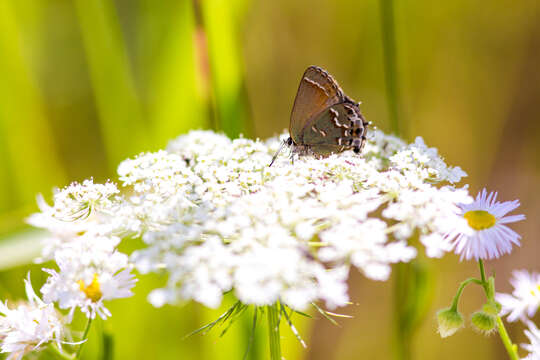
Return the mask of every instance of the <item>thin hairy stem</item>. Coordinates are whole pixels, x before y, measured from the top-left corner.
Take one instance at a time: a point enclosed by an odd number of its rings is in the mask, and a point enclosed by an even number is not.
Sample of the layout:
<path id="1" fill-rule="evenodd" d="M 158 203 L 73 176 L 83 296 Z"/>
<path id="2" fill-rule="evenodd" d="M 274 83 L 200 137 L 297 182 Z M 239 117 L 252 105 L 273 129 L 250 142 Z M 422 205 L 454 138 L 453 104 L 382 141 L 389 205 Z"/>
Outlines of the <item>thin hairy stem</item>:
<path id="1" fill-rule="evenodd" d="M 496 318 L 498 333 L 511 360 L 520 360 L 517 350 L 517 346 L 512 342 L 501 318 L 497 314 Z M 485 293 L 487 297 L 489 302 L 495 302 L 494 295 L 494 283 L 493 278 L 490 278 L 489 283 L 486 279 L 485 270 L 484 265 L 482 259 L 478 259 L 479 267 L 482 281 L 482 285 L 484 289 Z"/>

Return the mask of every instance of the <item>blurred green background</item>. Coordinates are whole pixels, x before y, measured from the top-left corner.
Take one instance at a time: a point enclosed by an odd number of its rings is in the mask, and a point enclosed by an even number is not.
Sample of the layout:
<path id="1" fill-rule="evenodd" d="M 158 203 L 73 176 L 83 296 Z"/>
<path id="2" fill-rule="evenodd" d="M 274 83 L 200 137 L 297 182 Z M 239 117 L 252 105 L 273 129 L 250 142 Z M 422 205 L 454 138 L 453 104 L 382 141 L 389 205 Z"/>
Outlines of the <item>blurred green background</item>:
<path id="1" fill-rule="evenodd" d="M 231 136 L 269 137 L 287 127 L 300 76 L 308 65 L 316 64 L 330 71 L 350 97 L 362 101 L 362 113 L 379 128 L 390 132 L 392 113 L 385 79 L 392 79 L 398 96 L 395 104 L 405 138 L 421 136 L 444 155 L 448 163 L 461 166 L 467 173 L 472 194 L 485 186 L 499 192 L 502 200 L 520 199 L 528 220 L 512 227 L 523 235 L 523 247 L 511 255 L 487 264 L 488 271 L 497 271 L 498 290 L 511 290 L 507 281 L 513 268 L 540 269 L 540 223 L 535 219 L 540 210 L 540 6 L 537 0 L 454 1 L 394 0 L 396 76 L 385 68 L 383 35 L 392 29 L 381 18 L 381 5 L 392 3 L 388 0 L 284 0 L 262 1 L 238 0 L 0 0 L 0 252 L 4 252 L 0 266 L 0 299 L 18 300 L 23 294 L 23 278 L 30 268 L 36 289 L 46 280 L 38 266 L 26 265 L 35 252 L 34 233 L 28 233 L 23 219 L 34 210 L 37 192 L 50 197 L 52 187 L 91 177 L 100 182 L 115 177 L 115 169 L 120 160 L 143 151 L 163 148 L 168 140 L 191 129 L 206 128 L 221 130 Z M 182 340 L 184 335 L 220 314 L 196 304 L 155 309 L 146 302 L 146 295 L 162 278 L 141 278 L 133 298 L 110 303 L 113 318 L 100 325 L 114 334 L 116 359 L 242 359 L 251 325 L 249 316 L 221 339 L 218 332 Z M 392 282 L 375 283 L 354 272 L 350 281 L 353 305 L 341 311 L 355 316 L 336 327 L 321 317 L 296 323 L 310 346 L 303 351 L 286 326 L 282 329 L 284 356 L 288 359 L 390 359 L 392 355 Z M 457 256 L 449 255 L 442 260 L 429 260 L 427 312 L 413 340 L 413 359 L 506 359 L 498 336 L 482 337 L 468 328 L 445 340 L 438 338 L 434 317 L 436 310 L 449 304 L 460 280 L 477 273 L 474 263 L 459 263 Z M 469 315 L 483 304 L 480 289 L 469 288 L 464 295 L 462 310 Z M 265 327 L 260 323 L 250 359 L 268 358 Z M 85 352 L 86 359 L 99 357 L 99 342 L 94 336 Z M 520 325 L 509 328 L 517 343 L 524 341 Z"/>

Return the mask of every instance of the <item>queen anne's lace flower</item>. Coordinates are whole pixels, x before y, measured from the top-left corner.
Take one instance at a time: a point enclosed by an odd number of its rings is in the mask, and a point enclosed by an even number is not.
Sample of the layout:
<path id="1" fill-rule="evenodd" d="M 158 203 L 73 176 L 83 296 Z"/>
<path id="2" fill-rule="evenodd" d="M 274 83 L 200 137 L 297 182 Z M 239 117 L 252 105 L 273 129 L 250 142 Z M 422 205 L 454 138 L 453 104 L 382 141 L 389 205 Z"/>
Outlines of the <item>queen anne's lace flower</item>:
<path id="1" fill-rule="evenodd" d="M 410 261 L 418 252 L 408 241 L 416 236 L 425 245 L 428 256 L 440 256 L 452 248 L 445 234 L 465 221 L 459 214 L 457 204 L 471 202 L 466 188 L 457 189 L 452 185 L 436 186 L 438 182 L 456 183 L 466 174 L 460 169 L 447 166 L 434 149 L 426 146 L 420 137 L 411 145 L 379 131 L 371 131 L 362 156 L 347 152 L 320 159 L 301 157 L 293 162 L 283 155 L 271 167 L 267 166 L 281 142 L 277 137 L 264 142 L 240 138 L 233 140 L 210 131 L 194 131 L 171 142 L 166 150 L 143 154 L 123 162 L 118 168 L 123 194 L 118 196 L 115 186 L 109 183 L 101 187 L 89 182 L 66 188 L 56 196 L 54 204 L 32 218 L 32 223 L 50 229 L 56 236 L 47 254 L 56 258 L 60 271 L 48 270 L 51 276 L 42 290 L 47 300 L 59 301 L 61 308 L 80 308 L 90 316 L 109 314 L 101 302 L 109 298 L 129 296 L 133 281 L 127 270 L 127 258 L 115 250 L 119 237 L 141 237 L 146 246 L 131 254 L 131 260 L 141 273 L 168 272 L 167 286 L 152 292 L 149 298 L 155 306 L 193 299 L 211 307 L 218 307 L 224 293 L 231 291 L 245 304 L 270 305 L 278 300 L 295 309 L 302 309 L 312 302 L 323 301 L 331 308 L 344 305 L 348 300 L 346 280 L 352 265 L 373 280 L 387 280 L 392 263 Z M 72 222 L 58 224 L 59 217 Z M 83 194 L 73 194 L 78 188 Z"/>
<path id="2" fill-rule="evenodd" d="M 114 230 L 111 218 L 116 211 L 119 202 L 118 195 L 119 191 L 114 183 L 108 182 L 104 184 L 96 184 L 91 180 L 85 180 L 82 184 L 74 183 L 61 190 L 55 189 L 53 200 L 53 206 L 49 206 L 41 196 L 38 197 L 38 206 L 42 212 L 31 215 L 27 221 L 34 226 L 46 229 L 50 232 L 50 237 L 46 238 L 42 256 L 38 261 L 44 261 L 52 259 L 56 250 L 61 249 L 65 244 L 87 232 L 98 235 L 111 234 Z"/>
<path id="3" fill-rule="evenodd" d="M 274 303 L 277 299 L 294 308 L 301 309 L 313 301 L 322 300 L 330 307 L 345 305 L 348 300 L 346 282 L 350 265 L 357 267 L 369 278 L 387 280 L 391 263 L 414 259 L 417 251 L 406 242 L 413 234 L 418 233 L 430 256 L 440 256 L 452 247 L 444 236 L 455 224 L 464 221 L 457 214 L 457 203 L 470 201 L 466 189 L 438 188 L 433 184 L 440 181 L 456 182 L 465 174 L 458 168 L 448 167 L 438 156 L 436 150 L 427 148 L 421 139 L 408 147 L 399 139 L 374 130 L 362 157 L 347 152 L 319 160 L 304 156 L 292 162 L 283 156 L 272 167 L 268 167 L 272 155 L 280 145 L 279 139 L 274 138 L 264 142 L 241 139 L 230 140 L 224 136 L 206 131 L 196 131 L 170 142 L 167 151 L 143 154 L 119 166 L 120 181 L 129 189 L 115 221 L 129 224 L 141 235 L 147 247 L 134 253 L 131 258 L 141 272 L 165 271 L 169 273 L 168 285 L 151 293 L 150 300 L 155 305 L 193 299 L 213 308 L 220 304 L 223 293 L 233 290 L 243 303 L 262 305 Z M 383 218 L 376 214 L 382 210 Z"/>
<path id="4" fill-rule="evenodd" d="M 32 351 L 37 351 L 41 350 L 42 346 L 54 342 L 60 348 L 64 335 L 64 326 L 62 317 L 52 304 L 43 302 L 35 293 L 33 289 L 29 278 L 25 280 L 25 288 L 28 300 L 27 302 L 21 302 L 16 308 L 10 309 L 7 303 L 0 303 L 0 344 L 1 352 L 9 354 L 6 360 L 19 360 L 26 354 Z"/>
<path id="5" fill-rule="evenodd" d="M 508 321 L 512 322 L 519 319 L 525 321 L 532 318 L 540 306 L 540 273 L 535 272 L 531 273 L 525 270 L 513 271 L 513 276 L 510 281 L 514 289 L 512 294 L 497 293 L 496 300 L 502 305 L 502 315 L 508 315 Z"/>
<path id="6" fill-rule="evenodd" d="M 459 182 L 467 174 L 459 167 L 449 167 L 438 154 L 437 148 L 428 148 L 421 137 L 417 137 L 414 143 L 407 146 L 399 151 L 389 159 L 396 164 L 397 168 L 405 172 L 413 172 L 415 176 L 421 179 L 434 182 L 447 181 L 451 183 Z"/>

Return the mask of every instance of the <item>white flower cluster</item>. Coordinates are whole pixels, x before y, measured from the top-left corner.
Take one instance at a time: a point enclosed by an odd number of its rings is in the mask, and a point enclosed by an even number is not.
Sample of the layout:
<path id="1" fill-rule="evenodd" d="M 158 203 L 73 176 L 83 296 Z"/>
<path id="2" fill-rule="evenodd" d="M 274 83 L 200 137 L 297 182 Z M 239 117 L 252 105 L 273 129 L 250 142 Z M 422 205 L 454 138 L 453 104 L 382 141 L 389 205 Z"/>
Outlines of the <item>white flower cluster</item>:
<path id="1" fill-rule="evenodd" d="M 54 259 L 55 252 L 62 249 L 64 245 L 71 242 L 82 234 L 94 234 L 98 236 L 102 234 L 108 234 L 112 232 L 110 219 L 117 210 L 118 199 L 117 195 L 119 191 L 114 183 L 96 184 L 91 180 L 85 180 L 82 184 L 73 183 L 65 188 L 54 190 L 53 206 L 49 206 L 41 196 L 38 197 L 38 205 L 41 212 L 33 214 L 27 219 L 28 223 L 36 227 L 43 228 L 49 231 L 51 237 L 45 238 L 42 257 L 37 260 L 41 262 Z"/>
<path id="2" fill-rule="evenodd" d="M 79 308 L 89 318 L 94 318 L 98 314 L 104 319 L 111 315 L 102 301 L 132 296 L 131 289 L 136 281 L 131 273 L 127 255 L 120 253 L 116 248 L 121 239 L 116 235 L 126 231 L 123 227 L 116 223 L 116 213 L 120 211 L 123 202 L 116 185 L 111 183 L 101 184 L 94 184 L 92 180 L 87 180 L 80 184 L 75 183 L 55 193 L 53 206 L 48 206 L 43 199 L 39 198 L 40 213 L 32 215 L 28 220 L 32 225 L 49 230 L 50 235 L 45 241 L 43 253 L 39 261 L 54 260 L 59 269 L 42 269 L 50 275 L 41 289 L 43 301 L 33 292 L 29 279 L 25 281 L 28 302 L 20 305 L 14 310 L 0 303 L 0 343 L 2 352 L 9 353 L 8 359 L 19 359 L 30 351 L 40 351 L 42 346 L 53 344 L 59 352 L 65 335 L 64 323 L 70 323 L 75 309 Z M 69 314 L 65 318 L 55 307 L 56 302 L 60 309 L 69 309 Z"/>
<path id="3" fill-rule="evenodd" d="M 444 235 L 465 221 L 459 214 L 457 204 L 471 202 L 466 188 L 456 189 L 452 185 L 434 186 L 439 181 L 457 182 L 465 175 L 461 169 L 448 167 L 434 149 L 427 148 L 421 139 L 408 146 L 398 139 L 378 131 L 372 132 L 362 157 L 347 151 L 321 160 L 303 156 L 293 162 L 284 155 L 271 167 L 267 166 L 281 142 L 276 137 L 265 142 L 228 138 L 210 131 L 193 131 L 171 142 L 166 151 L 142 154 L 121 164 L 118 171 L 126 193 L 115 216 L 113 227 L 141 237 L 148 246 L 132 254 L 132 260 L 141 273 L 166 271 L 169 275 L 167 287 L 151 292 L 150 300 L 155 306 L 193 299 L 211 307 L 218 307 L 224 293 L 232 290 L 244 304 L 270 305 L 279 299 L 292 308 L 301 309 L 319 299 L 332 308 L 346 304 L 348 300 L 346 281 L 352 265 L 374 280 L 388 279 L 391 263 L 410 260 L 416 256 L 416 250 L 407 241 L 416 234 L 426 247 L 429 256 L 440 256 L 452 247 Z"/>
<path id="4" fill-rule="evenodd" d="M 168 285 L 151 293 L 150 301 L 157 306 L 192 299 L 211 307 L 218 307 L 224 293 L 232 290 L 244 304 L 270 305 L 279 299 L 292 308 L 301 309 L 315 301 L 323 301 L 332 308 L 346 304 L 348 300 L 346 280 L 351 267 L 355 267 L 370 279 L 386 280 L 392 263 L 409 261 L 416 256 L 416 250 L 408 241 L 417 237 L 425 247 L 428 256 L 441 256 L 453 247 L 445 235 L 465 222 L 457 204 L 471 202 L 466 188 L 457 189 L 452 185 L 466 175 L 460 168 L 447 166 L 434 149 L 426 146 L 421 138 L 408 145 L 398 138 L 373 130 L 361 157 L 348 151 L 321 160 L 306 156 L 293 161 L 282 155 L 271 168 L 268 164 L 281 142 L 276 137 L 265 142 L 228 138 L 210 131 L 193 131 L 171 142 L 166 150 L 143 154 L 119 164 L 118 173 L 124 192 L 121 196 L 115 184 L 94 184 L 91 179 L 56 192 L 53 207 L 41 202 L 41 212 L 29 218 L 32 224 L 49 229 L 51 233 L 43 255 L 44 259 L 55 258 L 60 271 L 47 269 L 50 277 L 42 290 L 46 301 L 58 301 L 61 308 L 81 308 L 89 317 L 110 315 L 101 301 L 130 295 L 134 281 L 128 270 L 128 259 L 115 248 L 122 237 L 141 237 L 147 246 L 133 253 L 131 258 L 140 272 L 168 272 Z"/>
<path id="5" fill-rule="evenodd" d="M 47 229 L 51 235 L 46 239 L 41 260 L 54 259 L 60 270 L 44 269 L 50 276 L 41 290 L 46 302 L 58 302 L 61 309 L 70 309 L 69 320 L 78 307 L 90 318 L 94 318 L 98 313 L 103 319 L 111 315 L 104 305 L 102 301 L 132 296 L 131 290 L 136 281 L 130 273 L 127 255 L 120 253 L 116 248 L 120 241 L 119 235 L 128 231 L 123 223 L 119 223 L 119 213 L 125 210 L 124 202 L 115 184 L 108 182 L 104 184 L 96 184 L 91 180 L 85 180 L 82 184 L 74 183 L 61 190 L 56 189 L 53 200 L 53 206 L 47 205 L 43 199 L 38 199 L 41 212 L 31 216 L 28 220 L 29 224 Z"/>
<path id="6" fill-rule="evenodd" d="M 149 299 L 155 306 L 193 299 L 210 307 L 218 307 L 224 293 L 232 291 L 243 304 L 269 305 L 279 300 L 293 309 L 302 309 L 316 301 L 322 301 L 331 309 L 348 303 L 347 278 L 352 267 L 356 268 L 370 279 L 387 280 L 393 263 L 411 261 L 418 250 L 410 243 L 416 239 L 425 246 L 428 256 L 441 256 L 452 249 L 452 243 L 445 235 L 467 224 L 458 205 L 471 202 L 467 189 L 452 186 L 466 174 L 459 168 L 447 166 L 434 149 L 427 147 L 421 138 L 408 146 L 401 139 L 373 130 L 361 156 L 346 151 L 321 160 L 306 156 L 293 161 L 283 155 L 270 168 L 268 164 L 281 143 L 277 137 L 264 142 L 240 138 L 233 140 L 210 131 L 193 131 L 171 142 L 166 150 L 143 154 L 121 163 L 118 169 L 121 191 L 114 183 L 97 184 L 90 180 L 55 191 L 52 207 L 39 198 L 40 212 L 29 217 L 30 224 L 50 231 L 40 261 L 54 260 L 59 269 L 44 269 L 50 275 L 41 290 L 44 302 L 29 294 L 34 305 L 39 304 L 43 319 L 37 319 L 28 339 L 18 334 L 26 329 L 12 325 L 13 311 L 4 306 L 0 310 L 6 317 L 0 319 L 0 344 L 15 358 L 48 342 L 61 340 L 63 332 L 52 303 L 70 311 L 65 321 L 70 322 L 75 309 L 79 308 L 89 318 L 111 316 L 103 301 L 131 296 L 135 280 L 129 269 L 132 262 L 141 273 L 162 272 L 168 274 L 167 286 L 151 292 Z M 140 238 L 147 244 L 129 257 L 117 250 L 121 239 Z"/>

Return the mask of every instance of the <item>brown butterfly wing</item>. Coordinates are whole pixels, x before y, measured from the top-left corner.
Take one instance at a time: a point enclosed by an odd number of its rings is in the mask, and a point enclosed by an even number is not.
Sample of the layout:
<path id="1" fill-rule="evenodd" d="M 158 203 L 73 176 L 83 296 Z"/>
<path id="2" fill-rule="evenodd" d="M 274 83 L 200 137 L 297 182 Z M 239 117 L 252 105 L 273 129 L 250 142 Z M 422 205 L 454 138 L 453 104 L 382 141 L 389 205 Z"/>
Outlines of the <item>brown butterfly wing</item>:
<path id="1" fill-rule="evenodd" d="M 347 101 L 327 108 L 307 123 L 302 132 L 303 144 L 309 146 L 314 155 L 325 157 L 333 153 L 338 153 L 348 149 L 351 149 L 358 153 L 362 150 L 366 139 L 366 134 L 368 122 L 363 117 L 358 106 L 355 103 Z"/>
<path id="2" fill-rule="evenodd" d="M 296 96 L 291 115 L 290 125 L 289 129 L 291 137 L 295 144 L 299 144 L 303 143 L 303 131 L 307 123 L 314 117 L 326 109 L 333 105 L 343 102 L 345 98 L 343 92 L 335 80 L 324 70 L 316 66 L 309 66 L 302 77 Z"/>

